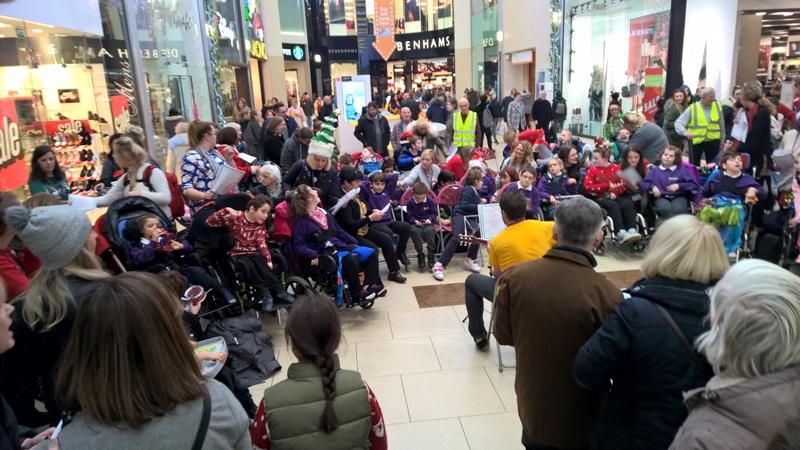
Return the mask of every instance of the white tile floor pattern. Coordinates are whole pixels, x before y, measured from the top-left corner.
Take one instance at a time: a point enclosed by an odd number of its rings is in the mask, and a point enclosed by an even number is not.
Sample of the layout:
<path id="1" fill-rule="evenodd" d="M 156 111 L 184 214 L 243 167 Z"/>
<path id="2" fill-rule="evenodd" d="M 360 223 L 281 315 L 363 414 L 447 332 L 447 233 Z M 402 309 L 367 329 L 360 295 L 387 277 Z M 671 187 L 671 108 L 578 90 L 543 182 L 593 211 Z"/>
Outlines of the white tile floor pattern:
<path id="1" fill-rule="evenodd" d="M 493 339 L 488 351 L 477 351 L 462 319 L 467 316 L 465 305 L 419 309 L 412 287 L 437 283 L 429 273 L 418 273 L 412 267 L 405 285 L 388 282 L 388 295 L 369 310 L 354 309 L 341 311 L 344 338 L 339 353 L 342 367 L 359 371 L 376 394 L 386 421 L 390 449 L 395 450 L 489 450 L 522 448 L 520 441 L 521 427 L 518 416 L 514 386 L 515 371 L 508 368 L 501 374 L 497 367 L 497 347 Z M 284 368 L 265 383 L 251 387 L 255 402 L 261 400 L 265 388 L 286 378 L 287 366 L 296 360 L 287 348 L 283 329 L 275 317 L 267 316 L 263 320 L 266 328 L 272 337 L 277 358 Z M 609 252 L 614 256 L 598 257 L 600 271 L 630 270 L 638 268 L 639 258 Z M 447 274 L 445 283 L 462 282 L 469 273 L 460 269 L 461 255 L 457 255 Z M 504 363 L 514 363 L 513 347 L 502 347 Z M 487 327 L 491 304 L 486 302 L 484 315 Z"/>

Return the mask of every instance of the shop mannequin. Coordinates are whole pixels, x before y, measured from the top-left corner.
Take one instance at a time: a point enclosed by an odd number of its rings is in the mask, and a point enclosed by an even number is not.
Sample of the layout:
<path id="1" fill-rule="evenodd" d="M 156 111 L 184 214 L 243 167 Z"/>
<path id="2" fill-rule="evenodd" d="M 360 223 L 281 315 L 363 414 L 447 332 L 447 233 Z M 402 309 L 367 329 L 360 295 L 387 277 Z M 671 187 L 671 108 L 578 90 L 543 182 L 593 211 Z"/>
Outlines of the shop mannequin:
<path id="1" fill-rule="evenodd" d="M 604 96 L 604 75 L 603 70 L 595 64 L 591 77 L 590 87 L 588 96 L 590 100 L 589 105 L 589 121 L 598 121 L 598 122 L 602 120 L 602 100 Z"/>

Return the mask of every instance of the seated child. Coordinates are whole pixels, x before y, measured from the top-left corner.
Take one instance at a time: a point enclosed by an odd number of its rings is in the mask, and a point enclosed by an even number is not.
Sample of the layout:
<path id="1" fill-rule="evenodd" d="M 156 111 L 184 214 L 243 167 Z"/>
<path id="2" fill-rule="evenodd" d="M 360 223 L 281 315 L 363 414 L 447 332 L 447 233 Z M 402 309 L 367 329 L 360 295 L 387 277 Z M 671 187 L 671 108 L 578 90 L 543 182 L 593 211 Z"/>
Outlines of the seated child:
<path id="1" fill-rule="evenodd" d="M 528 204 L 527 207 L 526 219 L 539 219 L 539 207 L 541 202 L 539 192 L 535 186 L 536 178 L 535 170 L 531 167 L 526 167 L 521 170 L 519 181 L 510 184 L 506 189 L 506 191 L 520 190 L 525 195 Z"/>
<path id="2" fill-rule="evenodd" d="M 400 177 L 395 171 L 394 162 L 385 159 L 381 166 L 381 170 L 386 177 L 386 191 L 390 198 L 394 207 L 398 207 L 402 197 L 403 191 L 399 182 Z"/>
<path id="3" fill-rule="evenodd" d="M 629 148 L 630 133 L 627 129 L 621 128 L 618 132 L 615 141 L 611 143 L 609 147 L 612 153 L 611 161 L 616 162 L 621 160 L 622 154 Z"/>
<path id="4" fill-rule="evenodd" d="M 362 150 L 358 164 L 358 168 L 363 174 L 367 176 L 374 172 L 381 170 L 382 164 L 381 162 L 370 149 L 364 149 Z"/>
<path id="5" fill-rule="evenodd" d="M 423 240 L 427 246 L 428 251 L 427 262 L 427 270 L 432 269 L 435 262 L 436 240 L 436 236 L 435 225 L 438 221 L 438 214 L 435 202 L 429 195 L 429 190 L 422 182 L 416 182 L 413 187 L 413 196 L 406 205 L 408 222 L 412 225 L 411 230 L 411 237 L 418 255 L 418 266 L 421 271 L 425 270 L 426 266 Z"/>
<path id="6" fill-rule="evenodd" d="M 547 167 L 547 172 L 541 176 L 537 184 L 537 188 L 540 197 L 545 207 L 544 211 L 546 219 L 551 219 L 554 215 L 555 208 L 559 202 L 559 197 L 579 194 L 577 184 L 570 184 L 568 175 L 564 169 L 562 160 L 557 157 L 552 157 L 548 160 Z"/>
<path id="7" fill-rule="evenodd" d="M 682 155 L 681 150 L 673 146 L 668 146 L 661 154 L 661 165 L 652 168 L 640 185 L 642 190 L 649 193 L 654 199 L 654 208 L 658 216 L 659 223 L 676 215 L 690 213 L 690 202 L 700 190 L 698 182 L 693 175 L 682 163 Z"/>
<path id="8" fill-rule="evenodd" d="M 519 181 L 519 176 L 517 171 L 512 167 L 506 167 L 498 172 L 496 177 L 497 183 L 497 188 L 495 192 L 491 197 L 490 202 L 495 203 L 499 202 L 499 197 L 509 185 L 513 182 Z"/>
<path id="9" fill-rule="evenodd" d="M 496 190 L 496 184 L 495 177 L 488 173 L 486 163 L 481 159 L 474 159 L 469 162 L 468 167 L 470 169 L 476 168 L 480 169 L 483 177 L 483 186 L 480 190 L 479 194 L 487 203 L 492 197 Z"/>
<path id="10" fill-rule="evenodd" d="M 179 272 L 186 277 L 191 284 L 201 286 L 207 291 L 215 291 L 230 304 L 237 302 L 236 297 L 203 269 L 195 263 L 197 259 L 192 257 L 192 247 L 188 242 L 172 240 L 170 235 L 164 228 L 158 216 L 150 213 L 146 213 L 130 222 L 125 232 L 127 238 L 131 243 L 130 257 L 135 269 L 145 269 L 152 272 L 158 272 L 174 270 Z"/>
<path id="11" fill-rule="evenodd" d="M 275 449 L 287 447 L 313 449 L 336 448 L 343 449 L 366 448 L 377 450 L 386 450 L 388 445 L 383 416 L 375 395 L 358 372 L 342 369 L 336 352 L 342 336 L 341 324 L 336 307 L 329 299 L 317 294 L 310 293 L 299 296 L 286 322 L 285 333 L 291 344 L 291 351 L 299 362 L 291 364 L 287 371 L 287 379 L 277 383 L 266 390 L 259 404 L 256 419 L 249 428 L 254 449 Z"/>
<path id="12" fill-rule="evenodd" d="M 319 206 L 320 200 L 316 190 L 305 185 L 299 185 L 291 201 L 291 208 L 294 221 L 292 227 L 292 237 L 293 251 L 299 256 L 302 270 L 308 275 L 312 272 L 312 267 L 319 265 L 319 256 L 327 251 L 339 258 L 338 268 L 350 291 L 350 295 L 354 302 L 382 297 L 388 292 L 379 278 L 377 252 L 372 251 L 367 258 L 355 251 L 360 248 L 356 239 L 341 228 L 333 216 Z M 359 274 L 364 271 L 364 281 L 363 288 Z"/>
<path id="13" fill-rule="evenodd" d="M 340 171 L 347 167 L 356 168 L 356 163 L 352 154 L 348 153 L 340 154 L 338 158 L 339 171 Z"/>
<path id="14" fill-rule="evenodd" d="M 609 161 L 611 151 L 604 147 L 593 150 L 594 161 L 592 165 L 587 171 L 583 180 L 584 193 L 595 200 L 614 222 L 614 231 L 618 240 L 623 243 L 629 243 L 641 240 L 642 236 L 636 231 L 636 214 L 635 205 L 630 197 L 624 195 L 627 189 L 626 183 L 619 176 L 619 166 Z"/>
<path id="15" fill-rule="evenodd" d="M 258 195 L 249 201 L 244 212 L 229 208 L 221 209 L 213 214 L 206 220 L 206 224 L 212 227 L 227 227 L 236 242 L 230 252 L 235 264 L 241 267 L 246 275 L 246 281 L 254 286 L 259 292 L 262 310 L 271 311 L 277 306 L 285 306 L 293 303 L 293 296 L 286 291 L 272 271 L 272 260 L 267 243 L 268 237 L 266 227 L 266 221 L 272 206 L 268 196 Z"/>
<path id="16" fill-rule="evenodd" d="M 397 162 L 397 169 L 402 172 L 406 172 L 411 170 L 419 163 L 421 154 L 423 150 L 423 142 L 419 137 L 412 135 L 408 138 L 408 145 L 402 147 L 398 153 Z"/>
<path id="17" fill-rule="evenodd" d="M 458 236 L 465 234 L 466 228 L 464 216 L 477 214 L 478 205 L 487 201 L 479 196 L 479 192 L 483 184 L 483 174 L 480 169 L 474 168 L 469 171 L 464 181 L 464 187 L 459 196 L 459 204 L 453 209 L 452 224 L 452 234 L 445 245 L 442 255 L 432 268 L 433 277 L 440 282 L 444 280 L 445 270 L 459 246 Z M 468 270 L 476 273 L 480 272 L 480 265 L 475 261 L 480 247 L 476 244 L 471 244 L 468 250 L 467 257 L 464 261 L 464 266 Z"/>
<path id="18" fill-rule="evenodd" d="M 755 204 L 766 199 L 766 194 L 757 181 L 751 176 L 743 172 L 742 160 L 740 155 L 735 152 L 726 152 L 719 159 L 720 170 L 713 173 L 700 193 L 704 206 L 698 217 L 701 221 L 716 226 L 720 232 L 724 244 L 729 256 L 733 256 L 741 243 L 741 238 L 746 217 L 746 211 L 743 204 Z"/>
<path id="19" fill-rule="evenodd" d="M 452 212 L 450 206 L 444 205 L 439 205 L 439 224 L 445 231 L 450 232 L 452 231 Z M 438 189 L 435 193 L 441 192 L 441 190 L 449 186 L 455 185 L 456 181 L 453 173 L 447 170 L 442 170 L 439 176 Z"/>
<path id="20" fill-rule="evenodd" d="M 411 232 L 411 227 L 408 223 L 394 220 L 392 211 L 386 207 L 391 204 L 391 197 L 385 190 L 387 186 L 387 179 L 383 172 L 379 171 L 371 174 L 367 183 L 362 182 L 361 191 L 366 202 L 368 211 L 385 211 L 381 219 L 370 224 L 370 228 L 376 231 L 380 231 L 391 236 L 396 233 L 399 239 L 396 248 L 396 255 L 398 260 L 405 266 L 411 265 L 406 253 L 407 245 Z"/>

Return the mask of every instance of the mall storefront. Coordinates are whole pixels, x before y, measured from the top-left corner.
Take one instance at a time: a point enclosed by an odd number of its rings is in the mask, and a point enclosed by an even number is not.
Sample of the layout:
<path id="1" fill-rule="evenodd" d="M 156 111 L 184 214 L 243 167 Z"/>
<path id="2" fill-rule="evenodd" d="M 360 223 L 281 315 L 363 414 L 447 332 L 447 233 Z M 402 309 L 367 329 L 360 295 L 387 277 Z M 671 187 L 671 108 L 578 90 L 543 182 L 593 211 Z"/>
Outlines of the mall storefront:
<path id="1" fill-rule="evenodd" d="M 108 137 L 131 123 L 145 128 L 148 150 L 157 162 L 163 163 L 168 133 L 165 125 L 168 117 L 179 115 L 185 120 L 202 119 L 220 122 L 234 118 L 233 106 L 239 97 L 245 97 L 251 105 L 250 91 L 252 67 L 245 55 L 238 7 L 226 10 L 211 9 L 212 25 L 206 34 L 206 2 L 199 0 L 152 0 L 145 2 L 126 0 L 98 0 L 96 9 L 86 8 L 78 20 L 61 1 L 47 0 L 37 9 L 5 6 L 0 11 L 9 15 L 0 15 L 0 150 L 0 190 L 12 190 L 24 197 L 34 147 L 44 144 L 52 146 L 74 192 L 90 191 L 99 178 L 108 149 Z M 219 96 L 215 96 L 208 48 L 211 37 L 215 37 L 221 57 L 240 65 L 227 64 L 219 73 Z M 260 47 L 250 44 L 250 55 Z"/>

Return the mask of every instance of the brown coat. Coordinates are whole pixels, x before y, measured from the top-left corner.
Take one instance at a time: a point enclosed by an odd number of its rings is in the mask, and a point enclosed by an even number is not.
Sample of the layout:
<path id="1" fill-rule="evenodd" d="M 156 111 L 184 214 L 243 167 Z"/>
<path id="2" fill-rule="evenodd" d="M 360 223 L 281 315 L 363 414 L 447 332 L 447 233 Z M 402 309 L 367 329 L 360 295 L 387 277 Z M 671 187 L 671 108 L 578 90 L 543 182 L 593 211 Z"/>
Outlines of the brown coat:
<path id="1" fill-rule="evenodd" d="M 590 253 L 571 247 L 559 246 L 552 249 L 541 259 L 519 264 L 508 270 L 498 282 L 496 297 L 496 317 L 494 333 L 498 343 L 515 346 L 517 366 L 515 384 L 519 414 L 525 434 L 535 443 L 560 448 L 569 448 L 589 445 L 597 420 L 602 394 L 588 391 L 579 387 L 574 378 L 573 361 L 580 348 L 601 326 L 622 298 L 621 292 L 602 275 L 594 271 L 595 260 Z"/>
<path id="2" fill-rule="evenodd" d="M 726 387 L 712 388 L 723 380 L 712 378 L 707 387 L 698 389 L 686 394 L 687 402 L 691 410 L 689 416 L 675 437 L 670 449 L 739 450 L 765 450 L 769 448 L 799 448 L 800 439 L 800 367 L 796 366 L 782 371 L 750 379 Z M 780 438 L 784 446 L 769 447 Z"/>

